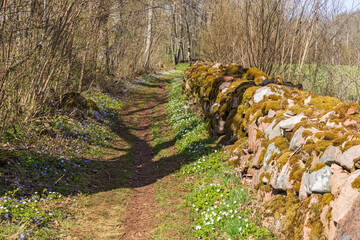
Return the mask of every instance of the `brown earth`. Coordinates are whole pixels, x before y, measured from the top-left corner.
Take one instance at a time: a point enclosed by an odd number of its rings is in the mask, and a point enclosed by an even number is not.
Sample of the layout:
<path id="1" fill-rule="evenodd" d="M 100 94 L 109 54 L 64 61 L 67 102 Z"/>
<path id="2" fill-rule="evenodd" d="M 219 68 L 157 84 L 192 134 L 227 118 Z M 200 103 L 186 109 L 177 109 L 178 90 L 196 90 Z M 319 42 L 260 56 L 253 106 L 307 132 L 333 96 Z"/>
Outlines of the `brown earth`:
<path id="1" fill-rule="evenodd" d="M 74 211 L 82 212 L 73 222 L 65 226 L 66 230 L 60 237 L 64 239 L 149 239 L 154 235 L 154 231 L 159 223 L 157 219 L 158 214 L 167 215 L 168 210 L 173 211 L 172 206 L 159 206 L 156 201 L 156 191 L 159 179 L 171 179 L 169 175 L 179 168 L 172 163 L 183 164 L 183 156 L 175 154 L 174 140 L 170 140 L 157 147 L 156 152 L 152 146 L 152 136 L 151 127 L 154 116 L 161 118 L 165 121 L 166 115 L 165 111 L 166 93 L 163 82 L 156 81 L 156 83 L 143 85 L 139 90 L 126 104 L 117 123 L 113 128 L 119 137 L 112 147 L 112 152 L 102 159 L 94 159 L 95 173 L 90 182 L 90 194 L 80 199 Z M 165 137 L 170 131 L 166 124 L 162 126 Z M 161 150 L 166 151 L 165 157 L 154 156 Z M 174 196 L 169 196 L 169 202 L 174 202 Z"/>

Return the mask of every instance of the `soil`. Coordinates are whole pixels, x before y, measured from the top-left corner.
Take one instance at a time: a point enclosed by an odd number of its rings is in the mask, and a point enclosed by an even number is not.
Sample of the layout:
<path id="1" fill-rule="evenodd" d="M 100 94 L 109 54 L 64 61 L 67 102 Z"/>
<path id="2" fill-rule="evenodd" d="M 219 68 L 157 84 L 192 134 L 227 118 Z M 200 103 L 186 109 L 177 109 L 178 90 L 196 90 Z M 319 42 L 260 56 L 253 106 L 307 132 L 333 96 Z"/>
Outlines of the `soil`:
<path id="1" fill-rule="evenodd" d="M 157 212 L 158 208 L 155 201 L 155 186 L 158 175 L 158 168 L 156 164 L 153 160 L 155 154 L 151 142 L 151 138 L 152 134 L 150 129 L 153 110 L 159 103 L 165 99 L 164 89 L 161 85 L 156 96 L 149 101 L 140 109 L 138 108 L 147 98 L 146 94 L 133 100 L 133 106 L 123 115 L 123 119 L 125 127 L 134 123 L 136 123 L 136 130 L 132 132 L 135 137 L 134 141 L 133 170 L 130 182 L 130 185 L 132 189 L 130 200 L 126 206 L 126 212 L 124 224 L 122 229 L 124 232 L 121 239 L 148 239 L 152 236 L 154 227 L 157 224 L 155 214 Z M 138 111 L 139 115 L 135 115 L 136 119 L 134 119 L 134 115 L 127 112 L 134 112 Z"/>
<path id="2" fill-rule="evenodd" d="M 118 140 L 112 145 L 112 151 L 101 159 L 93 159 L 95 173 L 91 177 L 88 195 L 80 199 L 74 210 L 81 213 L 73 222 L 66 226 L 64 232 L 60 237 L 64 239 L 150 239 L 153 235 L 157 225 L 156 214 L 168 210 L 160 209 L 156 201 L 156 187 L 158 178 L 162 178 L 168 174 L 163 172 L 154 156 L 156 155 L 152 146 L 152 135 L 151 128 L 154 115 L 166 118 L 165 105 L 167 97 L 164 85 L 160 80 L 155 83 L 142 86 L 139 91 L 126 101 L 126 105 L 122 110 L 119 120 L 113 127 L 114 132 L 118 135 Z M 169 141 L 162 148 L 174 151 L 174 141 Z M 175 159 L 168 158 L 171 162 Z M 166 161 L 166 165 L 171 164 Z"/>

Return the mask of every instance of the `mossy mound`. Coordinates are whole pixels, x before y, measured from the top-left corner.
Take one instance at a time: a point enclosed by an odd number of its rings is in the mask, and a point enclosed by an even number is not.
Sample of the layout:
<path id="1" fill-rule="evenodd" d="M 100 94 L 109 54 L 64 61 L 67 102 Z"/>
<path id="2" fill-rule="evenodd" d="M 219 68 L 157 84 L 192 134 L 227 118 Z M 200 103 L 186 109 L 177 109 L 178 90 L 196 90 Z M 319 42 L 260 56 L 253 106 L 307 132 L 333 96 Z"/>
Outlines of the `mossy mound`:
<path id="1" fill-rule="evenodd" d="M 2 166 L 8 163 L 8 162 L 13 163 L 18 160 L 17 154 L 16 151 L 4 149 L 0 149 L 0 166 Z"/>

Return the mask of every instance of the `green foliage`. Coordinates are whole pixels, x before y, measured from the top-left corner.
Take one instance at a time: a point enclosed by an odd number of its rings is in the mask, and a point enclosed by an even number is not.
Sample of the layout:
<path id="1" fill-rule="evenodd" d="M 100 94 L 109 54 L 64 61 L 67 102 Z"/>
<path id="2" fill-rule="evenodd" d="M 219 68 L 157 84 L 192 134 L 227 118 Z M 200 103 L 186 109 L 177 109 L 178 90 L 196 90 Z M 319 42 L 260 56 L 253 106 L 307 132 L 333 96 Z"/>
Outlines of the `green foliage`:
<path id="1" fill-rule="evenodd" d="M 265 239 L 272 239 L 273 237 L 269 230 L 261 226 L 257 220 L 253 218 L 251 209 L 244 206 L 251 201 L 248 191 L 241 186 L 240 179 L 232 173 L 234 169 L 224 164 L 225 154 L 217 149 L 212 148 L 209 144 L 215 141 L 210 138 L 207 130 L 207 125 L 191 111 L 185 108 L 187 102 L 181 94 L 181 85 L 178 78 L 171 85 L 167 110 L 169 113 L 169 121 L 176 135 L 176 145 L 178 149 L 187 155 L 193 162 L 183 166 L 180 170 L 180 176 L 188 178 L 195 178 L 196 182 L 186 197 L 185 204 L 191 208 L 192 229 L 194 237 L 208 239 L 244 239 L 248 238 Z"/>
<path id="2" fill-rule="evenodd" d="M 86 182 L 90 173 L 91 161 L 86 159 L 105 152 L 116 137 L 112 127 L 116 123 L 122 103 L 115 98 L 101 93 L 88 93 L 87 97 L 94 100 L 99 109 L 82 119 L 74 118 L 61 114 L 36 118 L 22 125 L 18 124 L 11 128 L 1 137 L 0 142 L 4 148 L 0 152 L 1 163 L 0 168 L 0 227 L 0 239 L 7 238 L 21 237 L 34 239 L 49 239 L 57 235 L 59 223 L 73 214 L 69 209 L 69 203 L 75 201 L 79 194 L 88 190 L 88 186 Z M 8 148 L 17 150 L 8 152 Z"/>

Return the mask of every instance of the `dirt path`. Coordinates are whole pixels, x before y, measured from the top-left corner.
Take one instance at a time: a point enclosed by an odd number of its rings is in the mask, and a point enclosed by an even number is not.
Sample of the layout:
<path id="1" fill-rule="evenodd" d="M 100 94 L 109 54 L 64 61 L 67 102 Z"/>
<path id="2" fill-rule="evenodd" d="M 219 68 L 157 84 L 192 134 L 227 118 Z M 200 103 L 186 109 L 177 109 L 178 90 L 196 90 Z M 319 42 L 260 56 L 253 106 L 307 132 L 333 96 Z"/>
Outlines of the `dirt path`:
<path id="1" fill-rule="evenodd" d="M 158 168 L 153 160 L 154 154 L 153 148 L 151 146 L 151 122 L 153 110 L 163 99 L 164 95 L 164 88 L 160 86 L 155 96 L 150 98 L 148 94 L 144 93 L 134 101 L 134 106 L 130 107 L 127 112 L 123 115 L 123 119 L 125 127 L 133 126 L 133 142 L 134 146 L 133 163 L 133 170 L 130 185 L 132 189 L 130 200 L 126 206 L 127 212 L 126 212 L 124 224 L 122 229 L 124 232 L 122 238 L 125 239 L 149 239 L 153 233 L 153 229 L 156 224 L 156 220 L 155 215 L 157 211 L 157 206 L 155 200 L 155 186 L 158 175 Z M 136 112 L 139 114 L 132 114 Z"/>
<path id="2" fill-rule="evenodd" d="M 100 159 L 94 159 L 94 169 L 95 173 L 90 182 L 90 194 L 80 200 L 74 211 L 82 213 L 66 227 L 60 238 L 63 239 L 150 239 L 156 226 L 156 215 L 158 207 L 155 200 L 156 196 L 155 187 L 160 174 L 154 159 L 154 150 L 151 144 L 152 131 L 151 131 L 152 117 L 155 111 L 159 111 L 155 107 L 166 102 L 166 93 L 162 83 L 158 80 L 151 84 L 145 83 L 140 89 L 126 104 L 117 123 L 113 127 L 114 132 L 118 135 L 118 139 L 113 146 L 113 152 Z"/>

